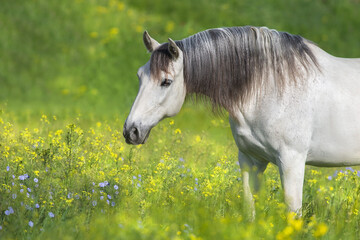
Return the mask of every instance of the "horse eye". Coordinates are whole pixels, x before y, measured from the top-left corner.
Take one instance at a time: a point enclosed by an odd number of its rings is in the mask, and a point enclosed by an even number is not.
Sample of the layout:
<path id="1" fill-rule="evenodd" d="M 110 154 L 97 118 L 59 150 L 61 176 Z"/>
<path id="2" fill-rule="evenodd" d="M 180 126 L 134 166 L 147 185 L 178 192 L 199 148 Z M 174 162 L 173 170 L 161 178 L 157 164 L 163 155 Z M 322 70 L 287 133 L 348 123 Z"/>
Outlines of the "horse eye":
<path id="1" fill-rule="evenodd" d="M 171 85 L 172 81 L 173 80 L 169 79 L 165 78 L 166 79 L 163 79 L 161 83 L 161 87 L 167 87 Z"/>

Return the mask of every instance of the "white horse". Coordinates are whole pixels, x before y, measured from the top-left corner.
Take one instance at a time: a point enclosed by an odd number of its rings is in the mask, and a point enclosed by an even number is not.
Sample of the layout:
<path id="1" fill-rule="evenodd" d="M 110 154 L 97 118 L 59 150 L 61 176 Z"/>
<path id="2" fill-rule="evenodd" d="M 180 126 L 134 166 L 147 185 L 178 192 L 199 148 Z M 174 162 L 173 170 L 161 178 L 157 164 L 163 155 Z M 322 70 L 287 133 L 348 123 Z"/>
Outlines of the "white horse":
<path id="1" fill-rule="evenodd" d="M 334 57 L 302 37 L 269 29 L 246 26 L 240 27 L 212 29 L 201 32 L 180 41 L 171 40 L 167 43 L 160 44 L 144 32 L 143 39 L 147 50 L 152 53 L 150 60 L 138 70 L 140 89 L 124 126 L 124 135 L 128 144 L 144 144 L 151 130 L 163 118 L 176 115 L 180 110 L 187 94 L 199 94 L 210 100 L 216 110 L 223 108 L 228 111 L 232 133 L 239 150 L 238 157 L 243 176 L 243 184 L 246 203 L 250 205 L 252 216 L 255 216 L 254 203 L 252 192 L 259 188 L 259 176 L 270 162 L 278 166 L 285 195 L 285 200 L 290 211 L 301 213 L 305 165 L 322 166 L 347 166 L 360 164 L 360 59 L 348 59 Z"/>

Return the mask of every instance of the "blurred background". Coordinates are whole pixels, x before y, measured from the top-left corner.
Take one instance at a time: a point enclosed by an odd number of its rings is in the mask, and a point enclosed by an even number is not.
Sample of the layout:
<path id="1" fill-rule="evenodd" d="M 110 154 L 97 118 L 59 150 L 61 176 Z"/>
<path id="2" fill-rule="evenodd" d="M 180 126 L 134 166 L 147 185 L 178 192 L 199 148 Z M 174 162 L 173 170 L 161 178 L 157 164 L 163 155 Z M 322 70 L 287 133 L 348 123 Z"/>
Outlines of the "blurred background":
<path id="1" fill-rule="evenodd" d="M 206 29 L 227 26 L 241 26 L 246 25 L 263 26 L 300 35 L 316 43 L 325 50 L 334 55 L 344 57 L 360 57 L 360 0 L 270 0 L 266 1 L 254 0 L 184 0 L 180 1 L 158 0 L 64 0 L 60 1 L 38 0 L 0 0 L 0 104 L 1 108 L 14 113 L 18 121 L 29 121 L 33 117 L 43 113 L 70 116 L 81 113 L 84 117 L 105 118 L 116 116 L 123 121 L 126 117 L 138 90 L 137 69 L 148 61 L 150 56 L 146 51 L 142 42 L 142 34 L 145 29 L 160 42 L 166 41 L 168 37 L 178 40 Z M 189 128 L 202 129 L 213 117 L 208 109 L 200 104 L 194 107 L 192 102 L 187 102 L 178 118 L 190 119 L 194 121 L 178 121 Z"/>

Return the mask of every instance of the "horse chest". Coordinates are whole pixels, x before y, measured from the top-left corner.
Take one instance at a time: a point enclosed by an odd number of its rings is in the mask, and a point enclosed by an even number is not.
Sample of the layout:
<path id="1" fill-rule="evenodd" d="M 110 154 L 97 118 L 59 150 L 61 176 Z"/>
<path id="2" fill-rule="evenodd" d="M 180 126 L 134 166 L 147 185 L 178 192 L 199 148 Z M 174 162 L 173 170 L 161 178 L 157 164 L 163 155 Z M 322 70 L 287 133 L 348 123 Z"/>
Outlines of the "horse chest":
<path id="1" fill-rule="evenodd" d="M 243 153 L 259 160 L 274 162 L 276 161 L 273 152 L 269 143 L 267 139 L 264 134 L 264 130 L 259 126 L 255 124 L 250 124 L 245 121 L 238 122 L 230 118 L 230 124 L 233 136 L 237 146 L 239 150 Z"/>

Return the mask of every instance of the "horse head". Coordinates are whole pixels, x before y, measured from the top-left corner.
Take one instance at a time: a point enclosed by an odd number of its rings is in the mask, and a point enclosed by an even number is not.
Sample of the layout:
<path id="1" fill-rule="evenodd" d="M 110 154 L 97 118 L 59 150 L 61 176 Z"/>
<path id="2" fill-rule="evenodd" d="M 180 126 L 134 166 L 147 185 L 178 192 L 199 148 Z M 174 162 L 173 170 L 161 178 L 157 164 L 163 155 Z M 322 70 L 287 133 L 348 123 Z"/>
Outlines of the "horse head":
<path id="1" fill-rule="evenodd" d="M 124 125 L 123 134 L 127 143 L 136 145 L 145 143 L 153 127 L 164 118 L 174 116 L 180 111 L 186 96 L 186 90 L 184 82 L 183 65 L 183 53 L 173 40 L 169 38 L 169 42 L 160 44 L 155 40 L 145 31 L 143 35 L 143 40 L 147 49 L 151 54 L 150 60 L 138 70 L 137 74 L 139 81 L 139 91 Z"/>

